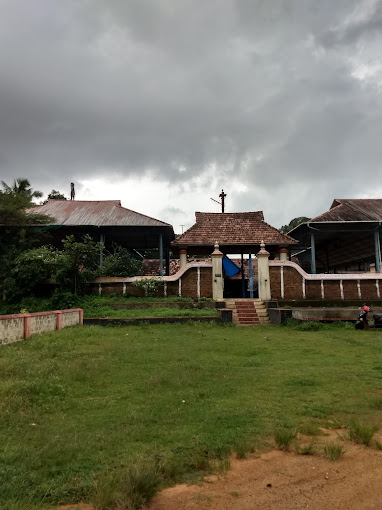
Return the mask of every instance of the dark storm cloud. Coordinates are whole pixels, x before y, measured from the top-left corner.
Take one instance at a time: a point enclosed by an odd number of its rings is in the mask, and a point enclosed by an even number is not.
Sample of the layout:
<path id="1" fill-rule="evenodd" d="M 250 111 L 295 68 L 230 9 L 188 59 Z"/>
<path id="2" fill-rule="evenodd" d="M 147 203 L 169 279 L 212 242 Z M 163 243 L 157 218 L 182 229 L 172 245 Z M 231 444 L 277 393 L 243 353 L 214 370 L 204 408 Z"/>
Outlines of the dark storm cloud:
<path id="1" fill-rule="evenodd" d="M 27 176 L 36 187 L 58 188 L 69 180 L 109 175 L 116 180 L 121 176 L 142 175 L 148 170 L 157 172 L 162 180 L 180 183 L 212 171 L 213 164 L 223 182 L 238 181 L 261 192 L 261 207 L 266 207 L 277 189 L 300 186 L 312 190 L 322 181 L 330 182 L 332 195 L 352 193 L 363 172 L 379 173 L 382 149 L 379 139 L 382 106 L 378 86 L 372 81 L 362 81 L 354 75 L 356 65 L 363 62 L 366 46 L 379 47 L 381 43 L 379 28 L 382 19 L 380 2 L 284 0 L 111 0 L 67 0 L 63 2 L 43 0 L 0 0 L 2 15 L 0 21 L 0 151 L 1 179 L 8 181 L 18 176 Z M 232 208 L 253 210 L 253 194 L 232 196 Z"/>

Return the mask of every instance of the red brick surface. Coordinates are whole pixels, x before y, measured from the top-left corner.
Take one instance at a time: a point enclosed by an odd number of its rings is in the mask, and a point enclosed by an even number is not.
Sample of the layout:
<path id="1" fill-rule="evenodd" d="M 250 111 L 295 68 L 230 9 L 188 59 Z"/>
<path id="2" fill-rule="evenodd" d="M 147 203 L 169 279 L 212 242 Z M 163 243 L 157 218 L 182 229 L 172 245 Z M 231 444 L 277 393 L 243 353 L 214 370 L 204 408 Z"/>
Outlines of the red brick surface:
<path id="1" fill-rule="evenodd" d="M 357 284 L 358 280 L 356 279 L 343 279 L 342 281 L 344 300 L 354 300 L 361 299 L 366 301 L 378 298 L 376 283 L 376 279 L 364 280 L 360 279 L 361 297 L 359 297 Z M 302 276 L 295 268 L 284 266 L 284 299 L 303 299 L 302 282 Z M 279 265 L 269 267 L 270 273 L 271 295 L 273 299 L 281 299 L 281 274 Z M 333 300 L 341 300 L 340 280 L 324 280 L 324 299 Z M 309 300 L 318 300 L 322 298 L 321 289 L 321 280 L 307 280 L 305 282 L 305 298 Z M 380 291 L 382 295 L 382 281 L 380 284 Z"/>
<path id="2" fill-rule="evenodd" d="M 357 280 L 353 280 L 349 281 L 343 280 L 343 285 L 344 299 L 359 299 L 357 283 Z"/>
<path id="3" fill-rule="evenodd" d="M 308 281 L 308 280 L 304 283 L 306 283 L 306 299 L 320 299 L 322 298 L 321 289 L 321 281 Z"/>
<path id="4" fill-rule="evenodd" d="M 362 299 L 366 301 L 373 299 L 378 299 L 376 284 L 375 280 L 371 280 L 369 281 L 365 281 L 361 282 L 361 287 Z M 380 291 L 382 291 L 382 282 L 380 282 L 379 285 Z"/>
<path id="5" fill-rule="evenodd" d="M 182 297 L 190 297 L 194 299 L 198 299 L 197 284 L 197 267 L 190 267 L 181 277 L 181 293 Z M 212 267 L 200 267 L 200 297 L 212 298 Z M 123 282 L 105 282 L 100 284 L 102 291 L 101 295 L 107 295 L 113 293 L 122 295 L 124 286 Z M 179 280 L 167 282 L 167 296 L 179 296 Z M 135 296 L 144 296 L 144 290 L 135 286 L 131 283 L 125 283 L 126 288 L 126 292 Z M 88 288 L 91 294 L 99 294 L 99 283 L 91 283 Z M 160 285 L 157 296 L 161 297 L 164 296 L 164 285 Z"/>
<path id="6" fill-rule="evenodd" d="M 298 299 L 303 297 L 302 288 L 302 282 L 303 280 L 301 275 L 293 268 L 288 267 L 284 267 L 284 299 Z"/>
<path id="7" fill-rule="evenodd" d="M 280 267 L 269 267 L 270 277 L 271 296 L 276 299 L 281 297 L 281 274 Z"/>
<path id="8" fill-rule="evenodd" d="M 337 300 L 341 299 L 340 282 L 339 280 L 330 280 L 328 281 L 324 281 L 325 297 L 325 299 L 333 299 Z"/>

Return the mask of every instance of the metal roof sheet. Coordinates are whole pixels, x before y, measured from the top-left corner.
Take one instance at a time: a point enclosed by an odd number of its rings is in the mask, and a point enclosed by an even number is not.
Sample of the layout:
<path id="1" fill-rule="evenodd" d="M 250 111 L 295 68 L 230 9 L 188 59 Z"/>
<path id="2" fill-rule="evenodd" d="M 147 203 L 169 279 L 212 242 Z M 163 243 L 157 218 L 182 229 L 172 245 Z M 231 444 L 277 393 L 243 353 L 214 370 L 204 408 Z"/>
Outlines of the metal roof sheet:
<path id="1" fill-rule="evenodd" d="M 339 222 L 346 222 L 369 221 L 373 222 L 378 221 L 382 221 L 382 199 L 335 199 L 332 204 L 330 210 L 310 220 L 309 223 L 322 222 L 328 222 L 332 221 Z"/>
<path id="2" fill-rule="evenodd" d="M 28 212 L 44 214 L 54 217 L 56 221 L 51 225 L 58 225 L 77 226 L 90 225 L 99 227 L 104 226 L 128 226 L 173 227 L 169 224 L 161 221 L 125 208 L 121 206 L 121 202 L 117 200 L 103 201 L 91 201 L 63 200 L 51 199 L 44 205 L 33 207 L 27 210 Z"/>

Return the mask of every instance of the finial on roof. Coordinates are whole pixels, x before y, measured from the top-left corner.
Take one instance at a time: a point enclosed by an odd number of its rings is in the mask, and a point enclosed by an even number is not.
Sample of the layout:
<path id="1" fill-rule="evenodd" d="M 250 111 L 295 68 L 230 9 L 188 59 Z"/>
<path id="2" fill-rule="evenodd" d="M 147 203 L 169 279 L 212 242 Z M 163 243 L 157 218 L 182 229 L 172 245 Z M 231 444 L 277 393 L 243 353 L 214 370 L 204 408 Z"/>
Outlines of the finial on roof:
<path id="1" fill-rule="evenodd" d="M 225 195 L 223 188 L 222 191 L 220 195 L 219 194 L 219 198 L 221 198 L 222 213 L 226 212 L 225 211 L 225 198 L 227 195 L 226 193 Z"/>
<path id="2" fill-rule="evenodd" d="M 71 192 L 70 196 L 71 196 L 70 200 L 74 200 L 75 198 L 75 186 L 73 182 L 71 184 Z"/>

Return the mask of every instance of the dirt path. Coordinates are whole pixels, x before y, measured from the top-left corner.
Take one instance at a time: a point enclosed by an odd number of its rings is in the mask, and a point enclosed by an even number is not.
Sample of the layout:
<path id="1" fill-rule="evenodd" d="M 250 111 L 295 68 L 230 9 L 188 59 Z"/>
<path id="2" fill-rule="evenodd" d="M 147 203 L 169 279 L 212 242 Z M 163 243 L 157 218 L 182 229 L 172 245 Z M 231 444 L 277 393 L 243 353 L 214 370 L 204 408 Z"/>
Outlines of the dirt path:
<path id="1" fill-rule="evenodd" d="M 273 451 L 254 458 L 242 461 L 232 460 L 230 472 L 222 476 L 213 476 L 199 486 L 180 485 L 163 491 L 157 495 L 149 506 L 149 510 L 187 510 L 192 509 L 205 510 L 290 510 L 307 508 L 315 510 L 382 510 L 382 451 L 345 442 L 345 455 L 341 460 L 330 461 L 322 456 L 306 456 L 278 451 Z"/>

